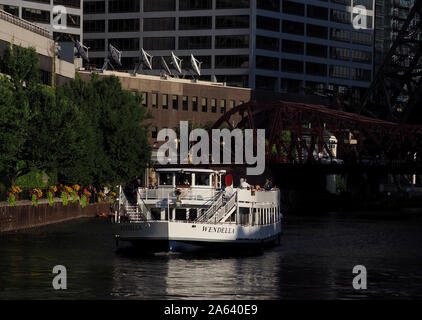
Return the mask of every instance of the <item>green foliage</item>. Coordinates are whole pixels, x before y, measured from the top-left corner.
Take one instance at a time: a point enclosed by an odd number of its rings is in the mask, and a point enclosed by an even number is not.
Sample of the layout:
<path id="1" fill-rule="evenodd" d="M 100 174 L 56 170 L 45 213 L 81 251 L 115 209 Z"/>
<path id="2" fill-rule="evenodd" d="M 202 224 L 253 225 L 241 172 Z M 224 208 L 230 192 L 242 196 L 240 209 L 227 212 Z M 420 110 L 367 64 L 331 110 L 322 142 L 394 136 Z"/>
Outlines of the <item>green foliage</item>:
<path id="1" fill-rule="evenodd" d="M 34 194 L 32 194 L 31 199 L 31 200 L 33 204 L 33 206 L 37 207 L 38 205 L 38 200 L 36 195 Z"/>
<path id="2" fill-rule="evenodd" d="M 62 204 L 65 206 L 69 205 L 68 204 L 68 197 L 66 192 L 62 192 L 61 194 Z"/>
<path id="3" fill-rule="evenodd" d="M 18 196 L 14 195 L 16 194 L 10 193 L 7 199 L 8 202 L 10 206 L 16 206 L 16 197 Z"/>
<path id="4" fill-rule="evenodd" d="M 17 179 L 15 183 L 17 185 L 24 189 L 45 188 L 49 186 L 50 185 L 55 185 L 58 183 L 57 178 L 57 173 L 55 172 L 50 173 L 52 174 L 46 174 L 46 171 L 34 170 L 18 178 Z M 44 175 L 47 175 L 48 179 L 44 183 Z"/>
<path id="5" fill-rule="evenodd" d="M 47 184 L 54 184 L 58 181 L 67 184 L 77 183 L 86 185 L 111 183 L 116 184 L 127 181 L 140 173 L 150 161 L 151 148 L 148 142 L 148 126 L 143 122 L 150 117 L 145 108 L 141 106 L 141 98 L 139 94 L 133 94 L 122 89 L 119 79 L 115 77 L 107 77 L 100 80 L 97 74 L 87 83 L 78 78 L 68 85 L 54 88 L 41 84 L 38 57 L 34 49 L 26 49 L 16 46 L 9 46 L 0 62 L 2 71 L 10 76 L 0 75 L 0 152 L 0 175 L 6 188 L 18 182 L 25 188 L 45 187 L 42 178 L 42 173 L 47 171 L 50 178 Z"/>
<path id="6" fill-rule="evenodd" d="M 53 206 L 54 202 L 54 200 L 53 195 L 51 191 L 47 191 L 47 196 L 49 203 L 50 206 Z"/>
<path id="7" fill-rule="evenodd" d="M 82 208 L 85 208 L 86 207 L 88 203 L 88 199 L 87 196 L 83 195 L 82 196 L 80 200 L 80 204 Z"/>
<path id="8" fill-rule="evenodd" d="M 107 77 L 99 80 L 98 75 L 93 74 L 90 82 L 86 83 L 78 78 L 70 84 L 66 93 L 80 108 L 87 122 L 84 130 L 85 136 L 84 142 L 89 149 L 82 163 L 88 174 L 91 183 L 100 184 L 107 183 L 116 184 L 127 181 L 140 173 L 150 160 L 151 148 L 148 142 L 148 125 L 143 123 L 149 116 L 145 108 L 140 105 L 141 98 L 138 94 L 134 95 L 130 92 L 122 90 L 118 77 Z"/>

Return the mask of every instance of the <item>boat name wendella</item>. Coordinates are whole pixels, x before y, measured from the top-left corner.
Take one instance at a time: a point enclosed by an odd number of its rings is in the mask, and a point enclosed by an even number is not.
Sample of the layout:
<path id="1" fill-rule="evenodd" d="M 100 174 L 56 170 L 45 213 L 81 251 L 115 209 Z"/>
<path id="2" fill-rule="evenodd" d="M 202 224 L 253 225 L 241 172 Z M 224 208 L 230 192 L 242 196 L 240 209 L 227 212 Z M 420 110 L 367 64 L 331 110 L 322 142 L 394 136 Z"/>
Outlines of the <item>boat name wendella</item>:
<path id="1" fill-rule="evenodd" d="M 235 229 L 234 228 L 220 227 L 215 227 L 203 226 L 203 231 L 207 232 L 216 233 L 229 233 L 227 234 L 235 233 Z"/>

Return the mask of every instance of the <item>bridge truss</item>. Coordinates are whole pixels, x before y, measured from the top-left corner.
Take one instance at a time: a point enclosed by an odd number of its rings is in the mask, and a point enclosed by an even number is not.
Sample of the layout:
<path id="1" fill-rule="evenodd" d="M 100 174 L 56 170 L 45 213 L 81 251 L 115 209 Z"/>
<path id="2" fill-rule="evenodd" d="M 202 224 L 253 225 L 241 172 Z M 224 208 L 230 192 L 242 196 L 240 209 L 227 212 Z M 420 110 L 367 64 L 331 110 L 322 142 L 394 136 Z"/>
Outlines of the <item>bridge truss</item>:
<path id="1" fill-rule="evenodd" d="M 395 21 L 393 27 L 393 31 L 398 30 L 396 38 L 378 70 L 370 87 L 367 91 L 363 98 L 359 109 L 359 113 L 363 113 L 374 117 L 402 123 L 415 123 L 422 124 L 422 111 L 416 106 L 422 103 L 422 6 L 422 0 L 415 0 L 414 5 L 406 19 L 401 21 Z"/>
<path id="2" fill-rule="evenodd" d="M 347 112 L 330 109 L 320 106 L 289 102 L 282 102 L 267 104 L 249 102 L 229 110 L 215 123 L 213 128 L 227 127 L 232 130 L 236 128 L 245 129 L 266 129 L 266 161 L 274 163 L 292 163 L 299 164 L 317 162 L 321 160 L 314 156 L 322 152 L 329 155 L 330 159 L 334 161 L 333 148 L 329 144 L 329 137 L 335 137 L 336 143 L 336 157 L 347 163 L 361 163 L 366 158 L 376 159 L 381 163 L 397 163 L 422 164 L 422 126 L 395 123 L 371 118 Z"/>

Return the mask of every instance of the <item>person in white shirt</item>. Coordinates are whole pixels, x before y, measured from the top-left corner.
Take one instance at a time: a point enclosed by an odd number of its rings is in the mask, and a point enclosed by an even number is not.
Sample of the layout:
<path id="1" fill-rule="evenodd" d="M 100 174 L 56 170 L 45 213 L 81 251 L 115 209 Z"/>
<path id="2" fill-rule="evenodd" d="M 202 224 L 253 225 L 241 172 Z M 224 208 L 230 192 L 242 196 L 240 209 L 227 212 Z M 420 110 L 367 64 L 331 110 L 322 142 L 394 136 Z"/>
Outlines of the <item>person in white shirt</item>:
<path id="1" fill-rule="evenodd" d="M 240 181 L 240 186 L 242 189 L 246 189 L 250 187 L 250 184 L 247 183 L 246 178 L 241 178 Z"/>

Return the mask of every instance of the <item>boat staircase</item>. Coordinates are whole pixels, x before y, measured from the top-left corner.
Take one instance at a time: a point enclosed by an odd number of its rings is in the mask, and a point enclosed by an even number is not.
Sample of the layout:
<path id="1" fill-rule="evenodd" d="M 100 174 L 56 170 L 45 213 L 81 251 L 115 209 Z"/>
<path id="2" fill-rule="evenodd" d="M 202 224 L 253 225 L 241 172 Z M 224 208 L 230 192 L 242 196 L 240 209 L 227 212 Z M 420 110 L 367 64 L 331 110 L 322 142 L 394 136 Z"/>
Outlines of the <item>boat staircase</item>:
<path id="1" fill-rule="evenodd" d="M 130 223 L 135 223 L 144 222 L 148 220 L 144 213 L 147 209 L 148 210 L 144 203 L 140 205 L 135 198 L 135 200 L 129 200 L 124 191 L 123 188 L 120 188 L 120 192 L 119 203 L 120 209 L 119 211 L 128 217 Z M 138 198 L 139 196 L 139 191 L 137 191 L 138 193 Z"/>
<path id="2" fill-rule="evenodd" d="M 216 198 L 216 199 L 208 209 L 194 221 L 198 222 L 215 223 L 224 222 L 231 216 L 236 209 L 237 197 L 237 192 L 235 192 L 229 197 L 227 199 L 222 191 Z"/>

